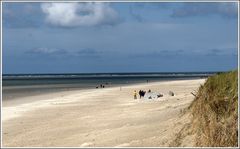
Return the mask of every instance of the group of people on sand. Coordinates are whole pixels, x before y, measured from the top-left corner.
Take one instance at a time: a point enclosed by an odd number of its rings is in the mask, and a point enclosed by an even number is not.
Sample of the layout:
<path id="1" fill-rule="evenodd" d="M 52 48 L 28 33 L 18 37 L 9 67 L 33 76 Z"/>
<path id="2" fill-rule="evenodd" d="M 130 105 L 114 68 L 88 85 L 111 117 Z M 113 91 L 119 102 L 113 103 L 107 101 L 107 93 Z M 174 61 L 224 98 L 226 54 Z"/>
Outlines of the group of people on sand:
<path id="1" fill-rule="evenodd" d="M 144 96 L 146 93 L 147 92 L 143 90 L 139 90 L 138 95 L 139 93 L 140 100 L 142 96 L 143 98 Z M 135 89 L 134 94 L 134 99 L 137 99 L 137 91 Z M 152 91 L 149 89 L 148 92 L 149 93 Z"/>
<path id="2" fill-rule="evenodd" d="M 100 85 L 100 86 L 95 87 L 97 88 L 105 88 L 105 86 L 101 84 Z"/>
<path id="3" fill-rule="evenodd" d="M 140 99 L 143 97 L 147 99 L 154 99 L 163 97 L 163 94 L 161 93 L 153 92 L 149 89 L 147 92 L 143 90 L 139 90 L 138 94 L 139 94 Z M 175 93 L 173 91 L 169 91 L 168 94 L 168 96 L 175 96 Z M 135 100 L 136 98 L 137 100 L 137 91 L 135 90 L 133 94 Z"/>

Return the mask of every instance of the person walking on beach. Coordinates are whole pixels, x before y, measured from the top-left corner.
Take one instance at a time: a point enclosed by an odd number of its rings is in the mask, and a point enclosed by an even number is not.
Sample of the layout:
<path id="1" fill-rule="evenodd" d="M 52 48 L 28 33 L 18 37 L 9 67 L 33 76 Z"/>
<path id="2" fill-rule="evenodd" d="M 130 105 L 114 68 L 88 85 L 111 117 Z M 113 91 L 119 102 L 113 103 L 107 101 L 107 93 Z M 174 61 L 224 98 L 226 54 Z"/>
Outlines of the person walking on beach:
<path id="1" fill-rule="evenodd" d="M 134 94 L 134 99 L 137 99 L 137 94 L 136 89 L 133 94 Z"/>

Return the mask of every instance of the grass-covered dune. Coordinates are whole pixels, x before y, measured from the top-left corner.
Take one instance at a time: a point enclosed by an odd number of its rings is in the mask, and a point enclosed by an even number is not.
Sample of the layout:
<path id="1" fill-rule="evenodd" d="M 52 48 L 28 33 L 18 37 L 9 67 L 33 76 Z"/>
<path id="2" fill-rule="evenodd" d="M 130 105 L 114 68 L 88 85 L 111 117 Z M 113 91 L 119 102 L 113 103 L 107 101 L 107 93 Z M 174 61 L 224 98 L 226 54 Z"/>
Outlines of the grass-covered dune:
<path id="1" fill-rule="evenodd" d="M 200 87 L 196 95 L 195 99 L 189 107 L 193 117 L 192 124 L 192 133 L 194 133 L 196 138 L 195 139 L 196 146 L 206 146 L 210 147 L 216 146 L 220 147 L 220 146 L 224 147 L 229 146 L 238 146 L 238 75 L 237 70 L 225 73 L 220 73 L 216 75 L 210 77 L 206 80 L 205 84 Z"/>

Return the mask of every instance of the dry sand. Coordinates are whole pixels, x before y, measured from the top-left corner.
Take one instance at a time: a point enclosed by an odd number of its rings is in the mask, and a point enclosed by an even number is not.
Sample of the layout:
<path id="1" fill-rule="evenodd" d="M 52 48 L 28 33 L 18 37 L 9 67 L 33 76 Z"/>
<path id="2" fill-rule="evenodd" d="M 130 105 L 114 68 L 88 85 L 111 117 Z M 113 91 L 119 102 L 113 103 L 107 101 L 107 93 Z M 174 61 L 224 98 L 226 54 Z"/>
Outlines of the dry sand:
<path id="1" fill-rule="evenodd" d="M 93 147 L 125 147 L 129 146 L 134 147 L 158 147 L 169 146 L 175 137 L 175 134 L 181 130 L 187 122 L 191 121 L 188 115 L 180 116 L 184 108 L 188 107 L 194 98 L 191 92 L 197 91 L 199 85 L 204 83 L 205 79 L 197 79 L 195 80 L 187 80 L 160 82 L 132 85 L 120 88 L 118 87 L 77 91 L 69 91 L 58 93 L 34 96 L 28 98 L 34 98 L 35 102 L 19 103 L 20 100 L 31 101 L 30 99 L 18 99 L 7 103 L 3 103 L 2 113 L 3 143 L 3 147 L 84 147 L 88 146 Z M 164 96 L 156 100 L 133 99 L 133 91 L 142 89 L 146 90 L 150 89 L 153 91 L 163 93 Z M 194 143 L 192 137 L 187 137 L 187 142 L 182 142 L 183 146 L 192 146 Z M 169 89 L 175 93 L 174 97 L 168 95 Z M 18 102 L 18 104 L 14 103 L 14 101 Z"/>

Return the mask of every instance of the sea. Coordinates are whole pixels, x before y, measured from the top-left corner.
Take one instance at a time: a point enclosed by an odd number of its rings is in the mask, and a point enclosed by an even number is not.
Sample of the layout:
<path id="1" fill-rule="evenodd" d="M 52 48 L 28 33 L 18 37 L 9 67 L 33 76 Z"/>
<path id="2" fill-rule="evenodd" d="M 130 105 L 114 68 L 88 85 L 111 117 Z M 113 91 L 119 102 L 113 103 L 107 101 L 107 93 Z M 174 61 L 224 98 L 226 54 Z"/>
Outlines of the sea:
<path id="1" fill-rule="evenodd" d="M 172 73 L 166 72 L 156 72 L 154 73 L 89 73 L 55 74 L 2 74 L 2 101 L 7 100 L 30 96 L 45 93 L 49 93 L 63 91 L 72 90 L 89 89 L 93 89 L 100 88 L 101 85 L 105 88 L 116 86 L 123 86 L 131 84 L 145 83 L 150 82 L 155 82 L 171 80 L 180 80 L 202 78 L 206 78 L 219 72 L 170 72 Z"/>

